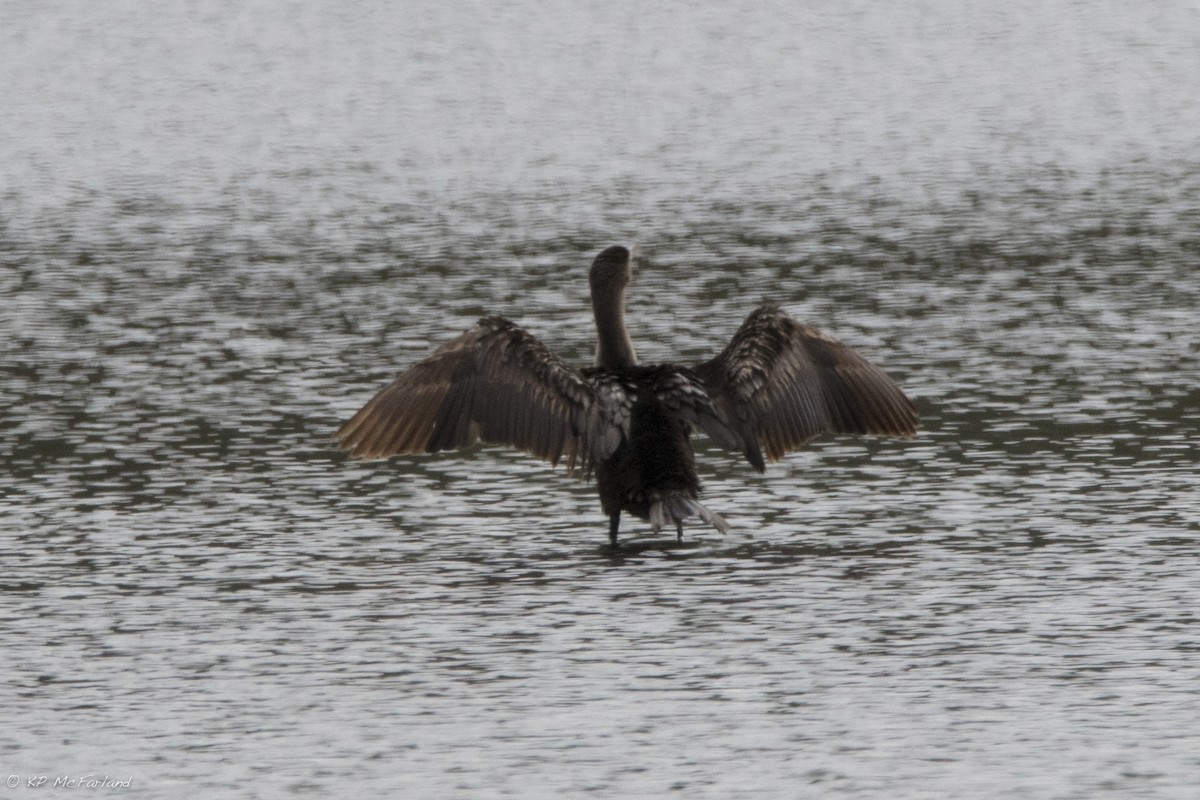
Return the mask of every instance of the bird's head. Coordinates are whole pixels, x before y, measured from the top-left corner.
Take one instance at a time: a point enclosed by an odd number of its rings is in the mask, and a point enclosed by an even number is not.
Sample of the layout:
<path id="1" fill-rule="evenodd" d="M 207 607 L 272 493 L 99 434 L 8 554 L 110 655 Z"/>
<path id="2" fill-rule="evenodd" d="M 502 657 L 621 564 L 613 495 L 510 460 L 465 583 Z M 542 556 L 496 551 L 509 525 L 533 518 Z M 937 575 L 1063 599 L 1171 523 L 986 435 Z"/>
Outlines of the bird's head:
<path id="1" fill-rule="evenodd" d="M 593 291 L 610 291 L 624 289 L 632 280 L 632 265 L 634 254 L 624 246 L 614 245 L 603 250 L 595 258 L 590 269 L 589 281 Z"/>

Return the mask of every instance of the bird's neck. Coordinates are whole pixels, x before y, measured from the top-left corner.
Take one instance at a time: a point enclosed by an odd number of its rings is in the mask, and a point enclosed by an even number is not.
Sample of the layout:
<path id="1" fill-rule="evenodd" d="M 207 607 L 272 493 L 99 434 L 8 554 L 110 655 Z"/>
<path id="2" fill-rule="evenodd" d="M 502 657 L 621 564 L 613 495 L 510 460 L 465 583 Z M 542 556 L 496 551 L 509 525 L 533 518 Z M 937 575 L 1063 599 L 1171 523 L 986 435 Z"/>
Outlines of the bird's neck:
<path id="1" fill-rule="evenodd" d="M 637 365 L 637 357 L 626 328 L 624 316 L 624 288 L 608 288 L 599 292 L 593 287 L 592 298 L 597 334 L 596 366 L 613 369 Z"/>

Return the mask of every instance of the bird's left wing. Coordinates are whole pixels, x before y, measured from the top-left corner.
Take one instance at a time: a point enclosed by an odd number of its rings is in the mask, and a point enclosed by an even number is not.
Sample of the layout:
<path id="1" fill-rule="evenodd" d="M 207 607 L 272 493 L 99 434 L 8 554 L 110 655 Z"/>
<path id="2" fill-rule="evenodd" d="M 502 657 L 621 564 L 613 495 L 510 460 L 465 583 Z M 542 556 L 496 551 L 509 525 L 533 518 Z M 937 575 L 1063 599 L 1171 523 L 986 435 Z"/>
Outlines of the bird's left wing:
<path id="1" fill-rule="evenodd" d="M 595 389 L 534 336 L 503 317 L 488 317 L 397 377 L 338 429 L 334 438 L 353 458 L 370 459 L 464 448 L 478 441 L 515 447 L 556 465 L 565 456 L 569 472 L 574 470 L 578 457 L 589 458 L 586 420 L 595 401 Z"/>

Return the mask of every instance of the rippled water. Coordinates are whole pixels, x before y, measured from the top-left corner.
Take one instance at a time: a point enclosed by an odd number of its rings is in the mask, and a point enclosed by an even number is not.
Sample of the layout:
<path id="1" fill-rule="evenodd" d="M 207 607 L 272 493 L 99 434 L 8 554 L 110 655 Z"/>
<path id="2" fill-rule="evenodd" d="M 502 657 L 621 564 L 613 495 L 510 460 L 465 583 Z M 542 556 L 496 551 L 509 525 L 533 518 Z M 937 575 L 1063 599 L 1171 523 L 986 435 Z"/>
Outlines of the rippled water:
<path id="1" fill-rule="evenodd" d="M 602 3 L 559 14 L 530 5 L 423 4 L 163 6 L 64 2 L 4 8 L 0 93 L 10 123 L 0 134 L 0 516 L 4 731 L 0 731 L 0 777 L 32 797 L 31 777 L 130 779 L 92 793 L 145 796 L 516 796 L 1193 798 L 1200 792 L 1198 315 L 1200 18 L 1193 4 L 1042 3 L 715 7 L 708 11 Z M 485 313 L 507 313 L 579 364 L 592 355 L 584 269 L 603 245 L 636 240 L 643 255 L 631 296 L 632 329 L 643 359 L 694 362 L 710 356 L 766 296 L 882 363 L 919 403 L 923 435 L 909 442 L 826 438 L 760 475 L 701 443 L 706 502 L 736 527 L 731 537 L 694 527 L 681 548 L 630 523 L 631 545 L 612 554 L 594 490 L 519 454 L 493 449 L 367 465 L 347 463 L 330 448 L 330 432 L 383 382 Z"/>

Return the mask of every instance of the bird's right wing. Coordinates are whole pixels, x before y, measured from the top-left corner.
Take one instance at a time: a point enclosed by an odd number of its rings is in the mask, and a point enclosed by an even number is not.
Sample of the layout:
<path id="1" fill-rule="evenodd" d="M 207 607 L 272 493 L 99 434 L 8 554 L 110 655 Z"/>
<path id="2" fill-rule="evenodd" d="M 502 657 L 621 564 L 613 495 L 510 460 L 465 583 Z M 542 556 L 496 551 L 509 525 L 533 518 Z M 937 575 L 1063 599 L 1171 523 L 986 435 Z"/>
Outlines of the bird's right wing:
<path id="1" fill-rule="evenodd" d="M 515 447 L 555 464 L 565 456 L 569 472 L 574 470 L 578 457 L 589 460 L 588 420 L 596 399 L 595 389 L 533 335 L 502 317 L 488 317 L 397 377 L 338 429 L 334 438 L 353 458 L 370 459 L 464 448 L 478 441 Z"/>
<path id="2" fill-rule="evenodd" d="M 747 460 L 759 471 L 764 470 L 763 449 L 768 460 L 777 460 L 825 431 L 911 437 L 917 430 L 918 417 L 914 404 L 883 371 L 866 360 L 852 348 L 794 319 L 773 304 L 764 304 L 750 315 L 721 354 L 694 368 L 726 422 L 743 438 Z"/>

